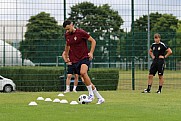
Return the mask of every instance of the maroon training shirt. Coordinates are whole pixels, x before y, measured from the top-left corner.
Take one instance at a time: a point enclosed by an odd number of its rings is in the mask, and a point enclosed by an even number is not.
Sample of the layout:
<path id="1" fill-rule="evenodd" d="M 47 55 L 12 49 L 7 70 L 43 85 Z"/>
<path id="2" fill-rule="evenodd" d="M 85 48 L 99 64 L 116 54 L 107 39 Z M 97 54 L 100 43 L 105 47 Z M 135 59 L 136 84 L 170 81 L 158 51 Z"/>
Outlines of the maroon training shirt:
<path id="1" fill-rule="evenodd" d="M 70 46 L 69 57 L 69 58 L 72 63 L 76 63 L 81 60 L 88 57 L 88 52 L 89 54 L 87 43 L 87 41 L 90 36 L 88 33 L 81 29 L 75 29 L 77 30 L 73 33 L 67 33 L 65 34 L 66 42 L 67 46 Z"/>

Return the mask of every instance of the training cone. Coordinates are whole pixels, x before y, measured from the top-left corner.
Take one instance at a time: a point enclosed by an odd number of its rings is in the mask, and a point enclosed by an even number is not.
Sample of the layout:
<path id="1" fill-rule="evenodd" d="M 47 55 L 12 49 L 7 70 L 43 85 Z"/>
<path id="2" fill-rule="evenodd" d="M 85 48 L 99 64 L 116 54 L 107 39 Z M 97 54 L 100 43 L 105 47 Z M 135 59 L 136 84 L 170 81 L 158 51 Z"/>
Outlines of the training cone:
<path id="1" fill-rule="evenodd" d="M 42 97 L 38 97 L 37 100 L 44 100 L 44 98 Z"/>
<path id="2" fill-rule="evenodd" d="M 54 102 L 58 102 L 59 104 L 60 100 L 57 98 L 52 101 Z"/>
<path id="3" fill-rule="evenodd" d="M 61 93 L 59 94 L 57 95 L 59 96 L 63 96 L 65 95 Z"/>
<path id="4" fill-rule="evenodd" d="M 61 103 L 65 103 L 63 104 L 68 103 L 68 101 L 64 99 L 63 99 L 59 102 Z"/>
<path id="5" fill-rule="evenodd" d="M 71 101 L 70 104 L 73 105 L 78 104 L 78 102 L 76 101 Z"/>
<path id="6" fill-rule="evenodd" d="M 52 101 L 51 98 L 46 98 L 45 101 L 48 102 Z"/>
<path id="7" fill-rule="evenodd" d="M 33 101 L 28 104 L 30 106 L 36 106 L 37 104 L 37 103 Z"/>

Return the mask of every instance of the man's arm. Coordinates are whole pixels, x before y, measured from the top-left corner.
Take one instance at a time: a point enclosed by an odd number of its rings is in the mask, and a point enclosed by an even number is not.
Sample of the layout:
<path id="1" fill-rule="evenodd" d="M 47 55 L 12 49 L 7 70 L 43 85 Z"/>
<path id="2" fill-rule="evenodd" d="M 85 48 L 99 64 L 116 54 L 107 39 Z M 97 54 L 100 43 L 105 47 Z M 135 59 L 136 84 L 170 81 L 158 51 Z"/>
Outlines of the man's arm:
<path id="1" fill-rule="evenodd" d="M 165 58 L 166 58 L 172 54 L 172 50 L 169 48 L 165 51 L 167 52 L 165 56 Z"/>
<path id="2" fill-rule="evenodd" d="M 63 51 L 62 56 L 65 62 L 68 63 L 70 61 L 69 58 L 68 54 L 69 52 L 70 46 L 67 46 L 66 44 L 64 52 Z"/>
<path id="3" fill-rule="evenodd" d="M 153 60 L 155 57 L 156 56 L 154 56 L 151 48 L 150 47 L 149 53 Z"/>
<path id="4" fill-rule="evenodd" d="M 65 52 L 66 51 L 63 51 L 62 56 L 63 60 L 67 63 L 68 61 L 68 57 L 66 57 Z"/>
<path id="5" fill-rule="evenodd" d="M 95 38 L 94 40 L 91 36 L 88 38 L 88 42 L 89 40 L 91 42 L 91 46 L 90 51 L 88 54 L 90 60 L 94 59 L 93 58 L 93 54 L 95 49 L 96 43 Z"/>

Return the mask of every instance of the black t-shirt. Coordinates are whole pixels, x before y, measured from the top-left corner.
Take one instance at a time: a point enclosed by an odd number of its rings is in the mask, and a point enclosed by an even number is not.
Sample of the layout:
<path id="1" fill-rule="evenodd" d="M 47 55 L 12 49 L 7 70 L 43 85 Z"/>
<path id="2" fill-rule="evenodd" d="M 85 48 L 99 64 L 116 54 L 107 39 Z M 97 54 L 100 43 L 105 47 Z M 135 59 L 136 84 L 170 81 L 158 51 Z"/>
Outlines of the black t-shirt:
<path id="1" fill-rule="evenodd" d="M 159 58 L 160 55 L 164 56 L 166 51 L 169 47 L 162 42 L 158 43 L 159 44 L 154 43 L 152 44 L 151 48 L 153 52 L 153 55 L 156 57 L 154 58 Z"/>

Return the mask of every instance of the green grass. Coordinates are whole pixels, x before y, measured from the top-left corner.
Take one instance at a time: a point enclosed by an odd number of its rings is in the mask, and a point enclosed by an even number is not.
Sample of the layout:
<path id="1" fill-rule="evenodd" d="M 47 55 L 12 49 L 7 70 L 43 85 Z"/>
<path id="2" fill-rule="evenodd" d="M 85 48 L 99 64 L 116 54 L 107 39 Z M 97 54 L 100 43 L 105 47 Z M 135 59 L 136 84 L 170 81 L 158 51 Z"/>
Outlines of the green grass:
<path id="1" fill-rule="evenodd" d="M 160 94 L 153 93 L 147 94 L 143 94 L 138 91 L 121 90 L 117 91 L 104 91 L 100 92 L 106 100 L 105 104 L 100 105 L 96 105 L 96 98 L 91 104 L 85 105 L 80 105 L 82 104 L 76 105 L 64 104 L 49 102 L 40 101 L 36 101 L 37 97 L 41 96 L 45 98 L 49 97 L 52 99 L 58 98 L 61 99 L 67 99 L 69 102 L 73 100 L 77 100 L 80 95 L 88 92 L 69 93 L 62 97 L 58 97 L 59 92 L 17 92 L 8 94 L 0 93 L 0 121 L 85 121 L 144 121 L 180 121 L 181 115 L 180 116 L 181 108 L 181 90 L 170 90 L 166 89 Z M 35 101 L 39 104 L 36 106 L 27 106 L 31 101 Z"/>
<path id="2" fill-rule="evenodd" d="M 181 71 L 179 70 L 175 71 L 165 70 L 164 75 L 164 80 L 165 80 L 164 82 L 163 89 L 180 89 L 181 87 Z M 119 79 L 118 90 L 131 90 L 132 88 L 132 74 L 131 70 L 127 71 L 124 71 L 120 70 Z M 147 84 L 148 74 L 149 73 L 146 69 L 145 71 L 136 70 L 135 73 L 135 89 L 138 90 L 144 90 L 142 89 L 147 88 Z M 153 81 L 152 89 L 156 90 L 157 88 L 158 90 L 158 75 L 156 74 Z"/>

